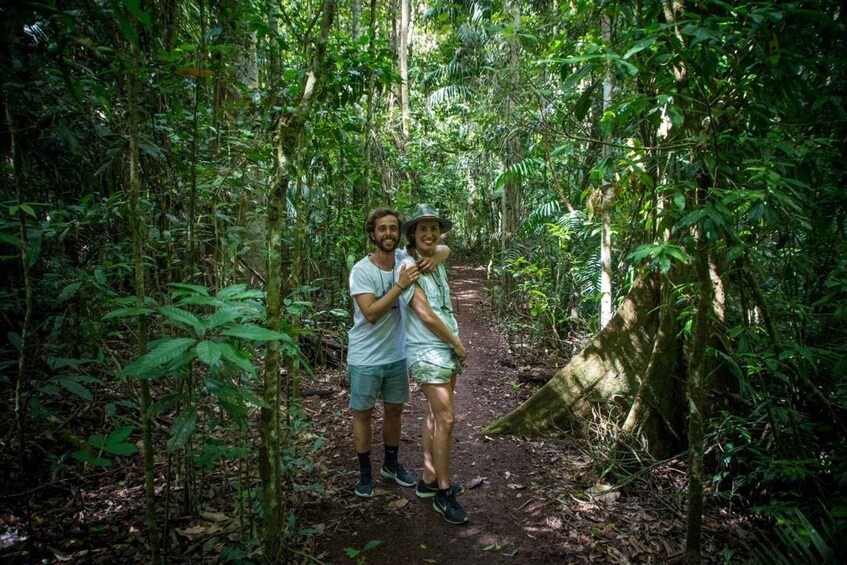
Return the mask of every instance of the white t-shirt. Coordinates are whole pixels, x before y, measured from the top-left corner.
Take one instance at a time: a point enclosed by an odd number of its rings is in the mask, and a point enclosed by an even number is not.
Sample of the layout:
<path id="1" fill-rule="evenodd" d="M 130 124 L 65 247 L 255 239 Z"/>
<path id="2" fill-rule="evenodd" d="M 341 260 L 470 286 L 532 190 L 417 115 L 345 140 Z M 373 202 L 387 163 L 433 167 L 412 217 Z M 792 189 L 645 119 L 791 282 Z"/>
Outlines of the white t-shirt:
<path id="1" fill-rule="evenodd" d="M 409 305 L 414 294 L 414 284 L 403 292 L 399 300 L 403 303 L 403 324 L 406 338 L 405 349 L 407 363 L 410 367 L 420 360 L 446 368 L 454 368 L 455 364 L 452 358 L 453 349 L 451 345 L 445 342 L 426 327 Z M 446 268 L 442 262 L 432 274 L 421 275 L 417 282 L 426 294 L 430 307 L 454 335 L 459 335 L 457 322 L 452 311 L 449 287 L 447 283 Z M 414 265 L 414 258 L 408 256 L 400 262 L 395 263 L 395 273 L 399 272 L 400 264 Z"/>
<path id="2" fill-rule="evenodd" d="M 361 294 L 373 294 L 375 299 L 379 299 L 390 290 L 396 281 L 394 271 L 382 271 L 366 256 L 354 265 L 349 276 L 349 286 L 354 308 L 354 325 L 348 332 L 348 350 L 347 361 L 349 365 L 362 365 L 371 366 L 391 363 L 405 359 L 404 334 L 399 305 L 396 304 L 374 324 L 367 321 L 354 296 Z M 399 248 L 395 253 L 395 265 L 408 254 Z"/>

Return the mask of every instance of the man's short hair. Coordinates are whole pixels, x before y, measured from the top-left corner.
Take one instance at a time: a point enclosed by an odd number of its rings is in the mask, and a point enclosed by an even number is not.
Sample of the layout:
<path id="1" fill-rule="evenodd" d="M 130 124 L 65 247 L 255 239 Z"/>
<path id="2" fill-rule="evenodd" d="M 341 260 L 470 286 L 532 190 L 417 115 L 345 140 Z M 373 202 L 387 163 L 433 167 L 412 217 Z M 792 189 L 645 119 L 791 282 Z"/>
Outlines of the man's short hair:
<path id="1" fill-rule="evenodd" d="M 385 216 L 392 215 L 397 219 L 399 229 L 403 222 L 399 214 L 396 210 L 389 208 L 381 207 L 373 210 L 368 215 L 365 225 L 365 231 L 368 235 L 374 233 L 376 221 Z"/>

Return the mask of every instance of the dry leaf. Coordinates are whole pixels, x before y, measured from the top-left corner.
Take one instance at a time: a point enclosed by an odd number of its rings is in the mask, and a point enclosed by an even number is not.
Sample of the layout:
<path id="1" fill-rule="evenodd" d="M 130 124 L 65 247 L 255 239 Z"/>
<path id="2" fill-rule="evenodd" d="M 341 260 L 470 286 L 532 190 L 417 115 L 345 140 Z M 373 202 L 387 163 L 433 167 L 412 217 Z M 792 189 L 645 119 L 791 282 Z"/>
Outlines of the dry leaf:
<path id="1" fill-rule="evenodd" d="M 207 526 L 203 525 L 195 525 L 180 529 L 176 529 L 176 532 L 181 535 L 190 539 L 214 533 L 220 530 L 216 525 L 212 524 Z"/>
<path id="2" fill-rule="evenodd" d="M 388 507 L 394 509 L 398 509 L 402 508 L 408 504 L 408 499 L 402 498 L 400 499 L 395 500 L 388 504 Z"/>
<path id="3" fill-rule="evenodd" d="M 226 515 L 220 512 L 200 511 L 199 515 L 203 518 L 213 522 L 217 522 L 228 521 L 230 518 Z"/>
<path id="4" fill-rule="evenodd" d="M 480 485 L 485 481 L 487 480 L 487 477 L 476 476 L 471 482 L 470 482 L 467 488 L 472 489 Z"/>
<path id="5" fill-rule="evenodd" d="M 586 495 L 593 501 L 606 502 L 612 502 L 618 499 L 621 495 L 619 491 L 615 491 L 612 486 L 598 483 L 585 491 Z"/>

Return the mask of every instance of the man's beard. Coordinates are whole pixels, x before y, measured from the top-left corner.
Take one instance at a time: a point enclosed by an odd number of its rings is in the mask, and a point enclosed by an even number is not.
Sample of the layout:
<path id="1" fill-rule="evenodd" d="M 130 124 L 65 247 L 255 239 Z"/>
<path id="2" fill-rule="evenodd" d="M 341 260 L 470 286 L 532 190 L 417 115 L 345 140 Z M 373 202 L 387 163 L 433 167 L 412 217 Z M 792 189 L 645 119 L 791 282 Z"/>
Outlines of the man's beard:
<path id="1" fill-rule="evenodd" d="M 388 253 L 392 252 L 396 249 L 397 245 L 397 241 L 395 238 L 394 242 L 390 248 L 384 244 L 384 238 L 378 241 L 376 238 L 372 238 L 377 248 L 384 252 Z"/>

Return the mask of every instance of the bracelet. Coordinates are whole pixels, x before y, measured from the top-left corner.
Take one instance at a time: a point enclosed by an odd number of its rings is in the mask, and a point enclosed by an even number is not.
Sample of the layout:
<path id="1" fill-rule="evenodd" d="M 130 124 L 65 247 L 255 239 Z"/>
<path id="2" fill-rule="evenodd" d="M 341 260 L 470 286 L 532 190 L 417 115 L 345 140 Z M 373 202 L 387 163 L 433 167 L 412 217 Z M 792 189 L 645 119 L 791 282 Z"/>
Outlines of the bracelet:
<path id="1" fill-rule="evenodd" d="M 401 288 L 402 291 L 408 290 L 408 287 L 405 288 L 400 285 L 398 281 L 396 284 L 399 288 Z"/>

